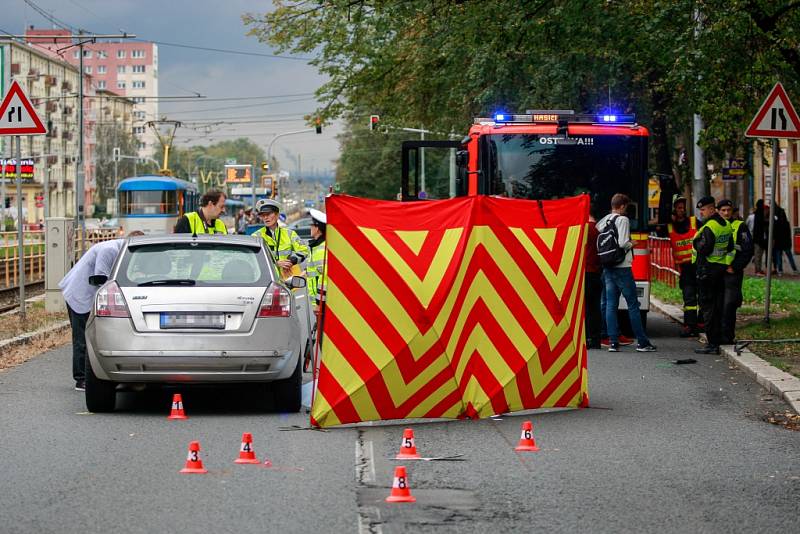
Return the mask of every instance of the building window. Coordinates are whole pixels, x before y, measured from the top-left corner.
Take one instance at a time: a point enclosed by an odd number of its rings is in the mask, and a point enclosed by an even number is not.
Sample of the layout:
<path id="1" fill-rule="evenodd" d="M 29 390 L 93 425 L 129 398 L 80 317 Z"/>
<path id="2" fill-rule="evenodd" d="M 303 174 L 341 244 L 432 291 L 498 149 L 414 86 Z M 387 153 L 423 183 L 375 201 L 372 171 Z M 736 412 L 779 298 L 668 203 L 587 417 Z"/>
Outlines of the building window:
<path id="1" fill-rule="evenodd" d="M 124 89 L 126 88 L 126 84 L 125 81 L 117 81 L 117 88 L 120 89 Z"/>
<path id="2" fill-rule="evenodd" d="M 117 58 L 120 59 L 124 59 L 126 56 L 125 50 L 120 50 L 117 50 Z"/>
<path id="3" fill-rule="evenodd" d="M 98 74 L 106 74 L 107 71 L 107 67 L 104 65 L 99 65 L 97 70 Z"/>
<path id="4" fill-rule="evenodd" d="M 84 66 L 85 74 L 92 74 L 92 67 L 90 66 Z"/>
<path id="5" fill-rule="evenodd" d="M 138 80 L 132 82 L 132 88 L 137 89 L 144 89 L 145 87 L 145 81 Z"/>
<path id="6" fill-rule="evenodd" d="M 92 56 L 92 51 L 90 50 L 84 50 L 83 53 L 83 57 L 86 58 L 91 58 Z"/>
<path id="7" fill-rule="evenodd" d="M 97 55 L 98 59 L 106 59 L 107 57 L 107 52 L 105 51 L 97 51 Z"/>
<path id="8" fill-rule="evenodd" d="M 146 113 L 143 111 L 134 111 L 134 117 L 138 120 L 145 120 L 146 116 Z"/>
<path id="9" fill-rule="evenodd" d="M 134 103 L 139 104 L 141 104 L 145 102 L 145 98 L 143 97 L 133 97 L 133 99 Z"/>
<path id="10" fill-rule="evenodd" d="M 101 80 L 97 82 L 97 88 L 102 90 L 106 89 L 106 81 L 102 80 Z"/>
<path id="11" fill-rule="evenodd" d="M 73 58 L 75 59 L 79 59 L 80 55 L 80 54 L 79 50 L 75 50 L 73 53 Z"/>
<path id="12" fill-rule="evenodd" d="M 139 150 L 141 151 L 146 149 L 147 147 L 146 143 L 142 142 L 140 142 L 138 146 Z"/>
<path id="13" fill-rule="evenodd" d="M 126 66 L 124 65 L 118 65 L 117 68 L 117 73 L 120 74 L 124 74 L 126 71 Z"/>
<path id="14" fill-rule="evenodd" d="M 135 73 L 145 73 L 145 65 L 133 65 L 132 68 L 132 72 Z"/>
<path id="15" fill-rule="evenodd" d="M 133 58 L 143 58 L 145 57 L 145 53 L 144 50 L 133 50 L 131 56 Z"/>
<path id="16" fill-rule="evenodd" d="M 145 127 L 143 126 L 136 126 L 134 127 L 133 128 L 133 134 L 144 134 L 145 132 Z"/>

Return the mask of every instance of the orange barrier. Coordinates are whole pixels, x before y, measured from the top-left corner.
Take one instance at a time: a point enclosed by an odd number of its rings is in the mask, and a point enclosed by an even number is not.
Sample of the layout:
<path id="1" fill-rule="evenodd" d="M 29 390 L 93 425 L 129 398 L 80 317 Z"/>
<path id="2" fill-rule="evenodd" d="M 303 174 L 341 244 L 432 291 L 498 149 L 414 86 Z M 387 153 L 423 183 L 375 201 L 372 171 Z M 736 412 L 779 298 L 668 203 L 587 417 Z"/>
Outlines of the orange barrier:
<path id="1" fill-rule="evenodd" d="M 648 247 L 650 251 L 650 276 L 652 281 L 658 281 L 672 287 L 676 287 L 678 283 L 679 273 L 676 267 L 669 238 L 653 236 L 649 236 L 648 241 Z"/>

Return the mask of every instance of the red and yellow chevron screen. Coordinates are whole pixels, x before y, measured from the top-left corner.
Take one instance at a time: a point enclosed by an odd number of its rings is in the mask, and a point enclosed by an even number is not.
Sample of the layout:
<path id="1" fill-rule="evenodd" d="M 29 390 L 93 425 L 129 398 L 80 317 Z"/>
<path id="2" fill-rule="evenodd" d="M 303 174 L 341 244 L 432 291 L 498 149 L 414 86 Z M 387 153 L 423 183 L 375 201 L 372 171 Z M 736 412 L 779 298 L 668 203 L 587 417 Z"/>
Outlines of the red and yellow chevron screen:
<path id="1" fill-rule="evenodd" d="M 577 407 L 588 403 L 584 321 L 584 250 L 589 209 L 588 195 L 543 202 L 481 196 L 438 201 L 399 203 L 335 195 L 327 198 L 327 295 L 318 383 L 311 414 L 311 424 L 324 427 L 363 421 L 409 418 L 482 418 L 501 413 L 541 407 Z"/>

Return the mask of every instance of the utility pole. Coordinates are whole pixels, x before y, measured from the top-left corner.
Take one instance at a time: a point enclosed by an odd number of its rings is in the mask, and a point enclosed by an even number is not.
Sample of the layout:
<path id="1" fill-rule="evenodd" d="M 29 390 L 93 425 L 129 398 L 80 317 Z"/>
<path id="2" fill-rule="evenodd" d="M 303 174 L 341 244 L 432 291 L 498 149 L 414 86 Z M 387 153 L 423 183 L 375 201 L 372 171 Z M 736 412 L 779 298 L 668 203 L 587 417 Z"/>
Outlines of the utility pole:
<path id="1" fill-rule="evenodd" d="M 700 132 L 704 129 L 704 124 L 702 118 L 698 113 L 693 114 L 693 155 L 694 169 L 692 185 L 692 206 L 706 194 L 706 185 L 705 181 L 706 169 L 706 161 L 704 151 L 699 142 Z M 702 17 L 698 8 L 696 8 L 693 17 L 695 22 L 694 33 L 695 40 L 698 39 L 702 25 Z"/>
<path id="2" fill-rule="evenodd" d="M 75 196 L 76 194 L 76 223 L 81 229 L 80 252 L 82 256 L 86 249 L 85 242 L 86 233 L 85 226 L 85 218 L 83 213 L 84 205 L 84 181 L 85 175 L 83 166 L 84 152 L 84 108 L 84 67 L 83 46 L 84 42 L 80 40 L 79 47 L 78 114 L 78 155 L 76 163 Z M 79 39 L 81 39 L 82 32 L 79 32 Z"/>

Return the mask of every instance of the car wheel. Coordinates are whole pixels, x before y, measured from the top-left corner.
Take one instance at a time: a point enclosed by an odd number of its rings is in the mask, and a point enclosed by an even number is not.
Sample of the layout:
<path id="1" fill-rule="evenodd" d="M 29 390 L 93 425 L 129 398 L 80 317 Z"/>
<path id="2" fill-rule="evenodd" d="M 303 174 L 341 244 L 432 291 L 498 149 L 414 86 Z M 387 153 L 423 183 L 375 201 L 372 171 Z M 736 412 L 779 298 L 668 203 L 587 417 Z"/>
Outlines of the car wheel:
<path id="1" fill-rule="evenodd" d="M 85 398 L 87 410 L 91 412 L 98 413 L 110 412 L 114 411 L 116 398 L 116 384 L 109 381 L 99 379 L 94 373 L 90 364 L 87 360 L 86 371 Z"/>
<path id="2" fill-rule="evenodd" d="M 298 359 L 295 370 L 289 378 L 273 382 L 272 389 L 274 394 L 275 406 L 276 410 L 283 413 L 296 413 L 300 411 L 301 407 L 301 395 L 302 379 L 301 358 Z"/>

